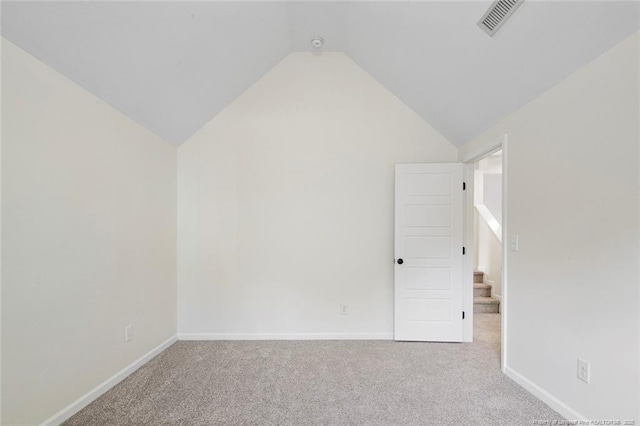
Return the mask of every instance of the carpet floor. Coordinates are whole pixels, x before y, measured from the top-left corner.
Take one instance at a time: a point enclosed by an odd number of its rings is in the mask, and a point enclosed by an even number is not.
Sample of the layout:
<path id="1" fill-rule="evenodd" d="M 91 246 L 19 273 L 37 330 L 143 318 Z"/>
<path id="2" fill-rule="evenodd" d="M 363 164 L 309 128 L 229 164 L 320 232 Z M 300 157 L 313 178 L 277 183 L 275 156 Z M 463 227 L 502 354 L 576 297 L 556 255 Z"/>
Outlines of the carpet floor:
<path id="1" fill-rule="evenodd" d="M 65 425 L 395 425 L 532 425 L 535 420 L 562 420 L 561 416 L 505 376 L 500 371 L 500 314 L 475 314 L 475 342 L 468 344 L 428 343 L 405 343 L 383 341 L 178 341 L 101 397 L 67 421 Z"/>

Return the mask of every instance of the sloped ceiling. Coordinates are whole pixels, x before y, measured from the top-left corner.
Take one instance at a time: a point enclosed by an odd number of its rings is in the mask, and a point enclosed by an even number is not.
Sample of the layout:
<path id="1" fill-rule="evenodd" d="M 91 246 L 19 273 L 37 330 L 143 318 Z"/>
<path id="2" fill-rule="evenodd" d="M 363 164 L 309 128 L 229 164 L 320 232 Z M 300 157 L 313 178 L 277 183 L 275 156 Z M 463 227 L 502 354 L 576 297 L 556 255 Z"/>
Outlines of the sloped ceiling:
<path id="1" fill-rule="evenodd" d="M 325 51 L 343 51 L 458 147 L 549 88 L 640 28 L 640 5 L 636 2 L 594 1 L 527 1 L 493 39 L 487 36 L 475 24 L 491 2 L 487 1 L 415 2 L 411 1 L 371 2 L 13 2 L 2 2 L 2 35 L 168 141 L 178 146 L 292 51 L 310 51 L 309 39 L 317 34 L 325 38 Z"/>

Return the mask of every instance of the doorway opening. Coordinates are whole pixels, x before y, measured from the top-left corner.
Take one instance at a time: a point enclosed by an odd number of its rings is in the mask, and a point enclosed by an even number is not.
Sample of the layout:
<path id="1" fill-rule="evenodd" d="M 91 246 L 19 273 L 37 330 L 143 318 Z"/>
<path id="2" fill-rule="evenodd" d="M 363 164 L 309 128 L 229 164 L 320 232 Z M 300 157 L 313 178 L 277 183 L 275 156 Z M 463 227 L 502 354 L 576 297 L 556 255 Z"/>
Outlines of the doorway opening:
<path id="1" fill-rule="evenodd" d="M 505 135 L 490 144 L 480 151 L 462 158 L 465 165 L 465 178 L 468 190 L 465 199 L 465 242 L 470 255 L 465 260 L 465 282 L 468 289 L 466 293 L 471 296 L 465 306 L 473 311 L 472 320 L 468 325 L 471 336 L 476 331 L 474 338 L 492 339 L 500 349 L 500 362 L 503 373 L 506 362 L 507 294 L 507 261 L 506 238 L 507 216 L 506 211 L 507 165 L 507 136 Z"/>
<path id="2" fill-rule="evenodd" d="M 474 207 L 473 216 L 474 306 L 474 313 L 499 314 L 502 288 L 502 149 L 474 163 L 474 184 L 473 189 Z"/>

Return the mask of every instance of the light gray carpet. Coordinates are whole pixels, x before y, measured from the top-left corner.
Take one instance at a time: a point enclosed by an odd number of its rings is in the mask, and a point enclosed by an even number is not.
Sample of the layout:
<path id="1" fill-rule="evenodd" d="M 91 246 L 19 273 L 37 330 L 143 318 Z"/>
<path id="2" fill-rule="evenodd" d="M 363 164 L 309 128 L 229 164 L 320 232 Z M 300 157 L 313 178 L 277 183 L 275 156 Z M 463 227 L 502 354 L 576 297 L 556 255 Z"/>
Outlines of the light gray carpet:
<path id="1" fill-rule="evenodd" d="M 65 425 L 282 425 L 425 425 L 470 424 L 532 425 L 534 420 L 560 420 L 561 416 L 500 373 L 499 348 L 500 314 L 475 314 L 475 342 L 471 344 L 421 343 L 400 343 L 388 341 L 313 341 L 177 342 L 68 421 Z"/>

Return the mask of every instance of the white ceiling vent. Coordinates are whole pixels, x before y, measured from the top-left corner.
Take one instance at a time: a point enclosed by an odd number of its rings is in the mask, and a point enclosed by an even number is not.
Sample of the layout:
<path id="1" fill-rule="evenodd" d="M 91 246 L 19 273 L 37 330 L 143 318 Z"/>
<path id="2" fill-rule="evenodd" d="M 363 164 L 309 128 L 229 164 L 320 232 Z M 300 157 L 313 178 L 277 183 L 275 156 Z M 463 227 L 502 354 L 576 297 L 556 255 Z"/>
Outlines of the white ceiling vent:
<path id="1" fill-rule="evenodd" d="M 493 36 L 502 26 L 507 20 L 524 1 L 525 0 L 495 0 L 479 21 L 478 26 L 485 31 L 488 35 Z"/>

